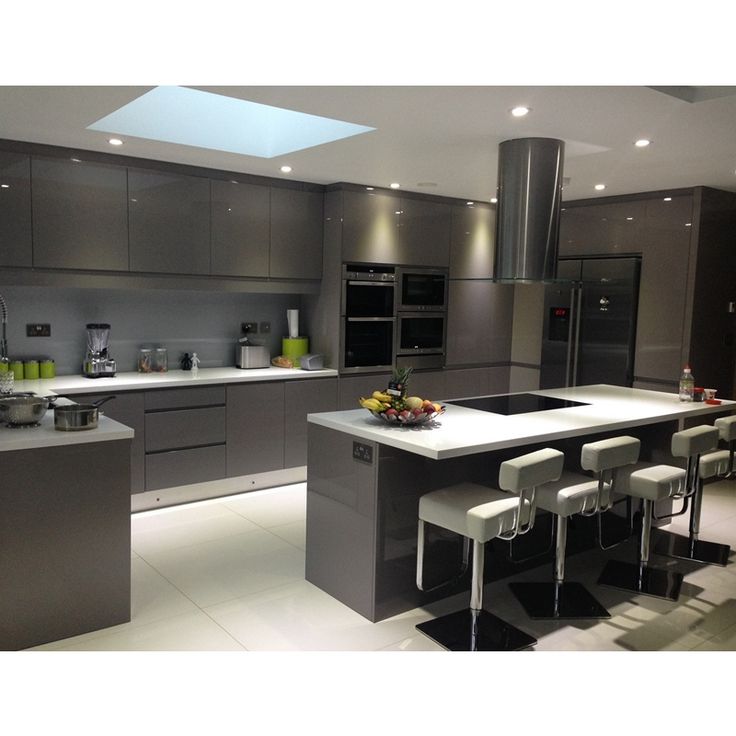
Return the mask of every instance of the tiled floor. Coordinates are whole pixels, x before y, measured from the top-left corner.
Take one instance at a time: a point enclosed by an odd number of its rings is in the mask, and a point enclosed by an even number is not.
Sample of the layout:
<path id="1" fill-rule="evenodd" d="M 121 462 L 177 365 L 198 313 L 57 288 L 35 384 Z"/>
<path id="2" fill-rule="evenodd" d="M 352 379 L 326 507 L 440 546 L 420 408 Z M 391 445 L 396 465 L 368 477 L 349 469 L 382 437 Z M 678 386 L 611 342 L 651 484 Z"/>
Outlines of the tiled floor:
<path id="1" fill-rule="evenodd" d="M 435 650 L 440 648 L 413 628 L 418 622 L 468 605 L 466 594 L 374 624 L 304 580 L 305 516 L 305 483 L 168 509 L 135 514 L 132 519 L 132 620 L 125 624 L 37 647 L 41 650 L 264 650 L 357 651 L 380 650 Z M 583 581 L 612 613 L 611 620 L 555 623 L 530 621 L 508 590 L 509 579 L 486 585 L 485 607 L 539 638 L 535 650 L 736 650 L 736 557 L 725 568 L 685 563 L 662 557 L 652 559 L 658 564 L 688 572 L 677 604 L 594 585 L 605 560 L 633 552 L 633 542 L 629 549 L 577 554 L 568 559 L 567 579 Z M 702 538 L 736 546 L 736 481 L 724 481 L 707 486 L 704 504 Z M 551 573 L 547 567 L 526 572 L 513 579 L 532 580 Z M 671 528 L 687 528 L 683 516 Z"/>

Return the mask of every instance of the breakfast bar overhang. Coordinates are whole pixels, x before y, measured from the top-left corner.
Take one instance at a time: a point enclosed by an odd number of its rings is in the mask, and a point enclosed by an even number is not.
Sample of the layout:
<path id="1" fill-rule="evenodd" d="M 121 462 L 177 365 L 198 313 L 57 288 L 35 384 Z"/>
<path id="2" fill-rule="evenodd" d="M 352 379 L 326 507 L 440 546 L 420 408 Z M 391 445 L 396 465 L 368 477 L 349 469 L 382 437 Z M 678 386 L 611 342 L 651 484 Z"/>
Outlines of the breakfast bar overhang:
<path id="1" fill-rule="evenodd" d="M 306 579 L 374 622 L 461 591 L 467 584 L 426 594 L 415 586 L 416 532 L 418 499 L 427 492 L 465 480 L 495 486 L 500 462 L 546 446 L 564 451 L 566 467 L 575 470 L 583 443 L 624 434 L 640 438 L 642 445 L 641 459 L 676 464 L 668 452 L 671 434 L 684 426 L 708 423 L 736 409 L 736 402 L 726 400 L 716 405 L 699 402 L 680 402 L 676 395 L 618 386 L 596 385 L 506 395 L 493 401 L 460 400 L 446 405 L 446 410 L 432 426 L 405 427 L 386 424 L 362 409 L 309 415 L 307 498 Z M 437 543 L 426 555 L 425 570 L 453 565 L 454 547 Z M 517 409 L 499 408 L 519 402 L 528 402 Z"/>

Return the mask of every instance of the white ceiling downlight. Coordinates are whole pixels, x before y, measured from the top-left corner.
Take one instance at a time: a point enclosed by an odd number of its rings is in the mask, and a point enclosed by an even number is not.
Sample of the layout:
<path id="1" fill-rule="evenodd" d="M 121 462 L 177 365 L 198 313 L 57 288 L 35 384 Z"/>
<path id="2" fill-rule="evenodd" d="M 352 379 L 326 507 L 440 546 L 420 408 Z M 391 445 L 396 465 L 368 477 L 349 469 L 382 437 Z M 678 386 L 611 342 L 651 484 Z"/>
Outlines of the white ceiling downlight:
<path id="1" fill-rule="evenodd" d="M 517 106 L 512 108 L 510 112 L 513 117 L 524 117 L 530 112 L 531 108 L 524 106 Z"/>
<path id="2" fill-rule="evenodd" d="M 649 146 L 651 142 L 649 139 L 637 139 L 634 144 L 636 147 L 643 148 Z"/>
<path id="3" fill-rule="evenodd" d="M 597 184 L 594 187 L 595 190 L 600 191 L 604 190 L 606 187 L 606 185 L 601 183 Z"/>

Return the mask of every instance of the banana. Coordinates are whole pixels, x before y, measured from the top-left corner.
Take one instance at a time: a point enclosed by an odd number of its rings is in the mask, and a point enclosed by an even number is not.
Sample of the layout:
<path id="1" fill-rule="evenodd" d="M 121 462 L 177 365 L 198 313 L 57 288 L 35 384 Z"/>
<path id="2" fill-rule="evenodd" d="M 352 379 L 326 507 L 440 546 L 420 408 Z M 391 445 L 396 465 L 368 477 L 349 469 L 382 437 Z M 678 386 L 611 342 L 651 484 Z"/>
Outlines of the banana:
<path id="1" fill-rule="evenodd" d="M 374 391 L 371 397 L 381 402 L 386 403 L 386 402 L 390 403 L 392 396 L 384 392 Z"/>
<path id="2" fill-rule="evenodd" d="M 383 403 L 374 398 L 361 398 L 359 402 L 362 407 L 367 409 L 371 411 L 379 412 L 383 412 L 386 408 Z"/>

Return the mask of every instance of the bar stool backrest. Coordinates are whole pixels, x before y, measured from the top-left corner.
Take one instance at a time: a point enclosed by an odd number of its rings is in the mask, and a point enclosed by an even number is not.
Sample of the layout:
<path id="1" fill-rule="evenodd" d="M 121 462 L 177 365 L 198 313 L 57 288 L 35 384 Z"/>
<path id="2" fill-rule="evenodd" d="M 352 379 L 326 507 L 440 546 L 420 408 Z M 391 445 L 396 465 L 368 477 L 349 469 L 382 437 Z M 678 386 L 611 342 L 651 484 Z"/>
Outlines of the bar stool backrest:
<path id="1" fill-rule="evenodd" d="M 671 442 L 671 454 L 675 457 L 690 458 L 713 450 L 717 447 L 719 438 L 719 430 L 712 426 L 706 425 L 702 425 L 674 433 Z"/>
<path id="2" fill-rule="evenodd" d="M 598 473 L 615 468 L 636 463 L 639 457 L 641 444 L 638 438 L 627 436 L 622 436 L 585 444 L 581 451 L 581 468 Z"/>
<path id="3" fill-rule="evenodd" d="M 499 485 L 501 489 L 517 493 L 527 489 L 533 488 L 547 482 L 558 480 L 562 472 L 564 461 L 564 453 L 550 448 L 546 448 L 503 462 L 500 467 L 499 478 Z"/>
<path id="4" fill-rule="evenodd" d="M 736 415 L 719 418 L 714 423 L 719 432 L 720 439 L 726 442 L 731 442 L 736 440 Z"/>

